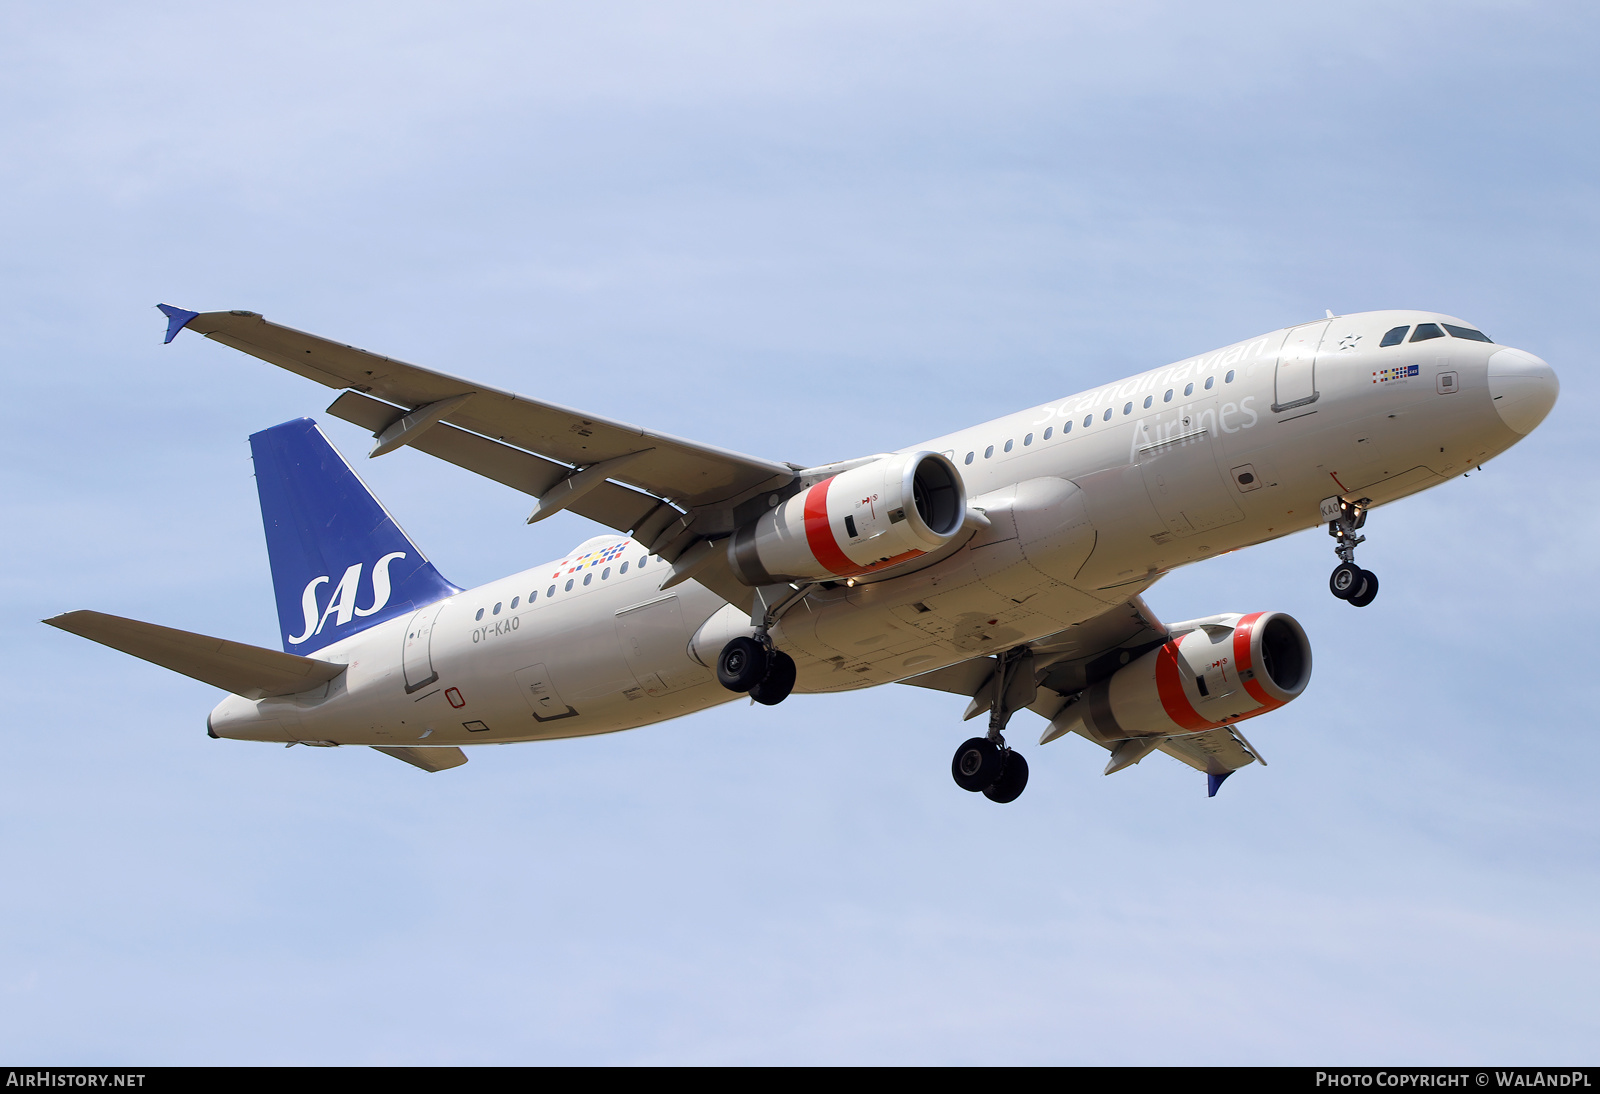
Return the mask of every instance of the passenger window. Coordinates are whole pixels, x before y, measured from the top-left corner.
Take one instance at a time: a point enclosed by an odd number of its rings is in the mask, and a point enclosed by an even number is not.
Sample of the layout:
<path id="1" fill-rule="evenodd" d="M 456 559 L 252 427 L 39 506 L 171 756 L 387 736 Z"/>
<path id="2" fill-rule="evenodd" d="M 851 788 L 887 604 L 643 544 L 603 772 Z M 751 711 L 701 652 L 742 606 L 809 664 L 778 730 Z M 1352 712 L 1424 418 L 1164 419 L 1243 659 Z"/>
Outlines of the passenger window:
<path id="1" fill-rule="evenodd" d="M 510 608 L 514 610 L 517 608 L 520 602 L 520 597 L 514 597 L 510 604 Z"/>
<path id="2" fill-rule="evenodd" d="M 647 557 L 649 556 L 642 556 L 637 563 L 637 567 L 641 569 L 646 565 Z"/>
<path id="3" fill-rule="evenodd" d="M 1444 337 L 1444 333 L 1437 324 L 1430 323 L 1418 324 L 1415 332 L 1411 337 L 1409 341 L 1413 343 L 1421 341 Z"/>
<path id="4" fill-rule="evenodd" d="M 555 585 L 551 585 L 548 590 L 546 594 L 547 598 L 555 595 L 557 590 Z"/>
<path id="5" fill-rule="evenodd" d="M 1004 449 L 1005 452 L 1009 452 L 1013 450 L 1013 442 L 1010 438 L 1005 442 Z"/>
<path id="6" fill-rule="evenodd" d="M 1224 377 L 1225 383 L 1233 383 L 1235 375 L 1235 370 L 1229 370 Z"/>
<path id="7" fill-rule="evenodd" d="M 1063 426 L 1063 433 L 1064 435 L 1070 432 L 1073 423 L 1069 421 Z M 1049 433 L 1047 429 L 1046 436 L 1048 440 Z"/>
<path id="8" fill-rule="evenodd" d="M 611 571 L 609 567 L 603 569 L 601 576 L 603 580 L 608 579 Z"/>
<path id="9" fill-rule="evenodd" d="M 1043 434 L 1043 440 L 1050 440 L 1053 434 L 1053 427 L 1047 427 Z M 1069 422 L 1067 428 L 1071 427 Z"/>
<path id="10" fill-rule="evenodd" d="M 1188 396 L 1192 395 L 1194 388 L 1194 384 L 1190 383 L 1185 386 L 1184 395 Z"/>
<path id="11" fill-rule="evenodd" d="M 1210 375 L 1205 381 L 1204 387 L 1207 391 L 1213 388 L 1215 377 Z"/>
<path id="12" fill-rule="evenodd" d="M 1093 415 L 1091 414 L 1085 417 L 1082 424 L 1084 427 L 1088 427 L 1092 424 Z"/>
<path id="13" fill-rule="evenodd" d="M 1103 420 L 1109 421 L 1112 416 L 1113 412 L 1111 408 L 1107 408 L 1103 414 Z"/>
<path id="14" fill-rule="evenodd" d="M 1491 340 L 1480 331 L 1474 329 L 1457 326 L 1450 324 L 1443 324 L 1445 330 L 1452 336 L 1465 339 L 1484 342 L 1493 344 Z"/>
<path id="15" fill-rule="evenodd" d="M 972 464 L 976 453 L 969 451 L 966 455 L 964 462 L 968 465 Z"/>
<path id="16" fill-rule="evenodd" d="M 537 600 L 538 594 L 536 590 L 531 592 L 528 598 L 528 604 L 531 605 Z"/>
<path id="17" fill-rule="evenodd" d="M 573 589 L 574 583 L 574 579 L 568 579 L 565 583 L 564 590 L 569 592 Z"/>
<path id="18" fill-rule="evenodd" d="M 990 445 L 985 449 L 984 458 L 987 459 L 992 458 L 994 450 L 994 446 Z"/>
<path id="19" fill-rule="evenodd" d="M 1407 332 L 1410 328 L 1409 325 L 1405 325 L 1393 328 L 1384 335 L 1380 343 L 1380 348 L 1387 347 L 1399 344 L 1403 341 Z"/>
<path id="20" fill-rule="evenodd" d="M 476 613 L 474 620 L 481 621 L 484 616 L 485 612 L 483 608 L 480 608 Z"/>
<path id="21" fill-rule="evenodd" d="M 1167 389 L 1163 397 L 1163 402 L 1169 402 L 1172 400 L 1174 393 L 1173 389 Z"/>
<path id="22" fill-rule="evenodd" d="M 1153 400 L 1153 396 L 1147 396 L 1143 402 L 1143 408 L 1148 409 L 1152 406 Z"/>
<path id="23" fill-rule="evenodd" d="M 583 580 L 583 585 L 588 586 L 592 581 L 594 575 L 591 573 L 586 574 Z"/>
<path id="24" fill-rule="evenodd" d="M 619 574 L 624 574 L 627 572 L 629 563 L 625 561 L 620 565 Z"/>
<path id="25" fill-rule="evenodd" d="M 1025 446 L 1031 446 L 1033 439 L 1033 434 L 1029 432 L 1025 437 L 1023 442 Z"/>

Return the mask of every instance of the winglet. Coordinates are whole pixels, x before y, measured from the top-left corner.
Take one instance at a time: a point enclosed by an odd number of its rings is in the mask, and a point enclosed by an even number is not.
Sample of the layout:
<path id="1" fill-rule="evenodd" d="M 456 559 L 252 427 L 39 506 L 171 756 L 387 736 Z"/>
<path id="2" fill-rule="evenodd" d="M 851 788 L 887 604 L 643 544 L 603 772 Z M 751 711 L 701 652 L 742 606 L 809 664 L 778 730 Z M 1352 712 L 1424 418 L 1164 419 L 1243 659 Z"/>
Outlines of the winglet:
<path id="1" fill-rule="evenodd" d="M 1228 771 L 1221 774 L 1212 774 L 1208 773 L 1207 777 L 1208 781 L 1208 797 L 1215 797 L 1219 788 L 1226 779 L 1233 774 L 1233 771 Z"/>
<path id="2" fill-rule="evenodd" d="M 169 344 L 186 325 L 199 316 L 200 313 L 189 311 L 166 304 L 159 304 L 158 309 L 168 317 L 169 322 L 163 344 Z"/>

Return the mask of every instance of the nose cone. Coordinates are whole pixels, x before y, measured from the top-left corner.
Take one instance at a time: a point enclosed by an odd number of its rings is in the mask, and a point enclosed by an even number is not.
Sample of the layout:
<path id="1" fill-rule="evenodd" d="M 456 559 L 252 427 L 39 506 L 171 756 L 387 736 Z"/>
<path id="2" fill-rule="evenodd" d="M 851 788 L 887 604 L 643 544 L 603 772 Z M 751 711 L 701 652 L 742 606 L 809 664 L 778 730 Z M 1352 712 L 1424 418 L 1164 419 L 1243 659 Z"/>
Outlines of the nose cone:
<path id="1" fill-rule="evenodd" d="M 1488 362 L 1488 387 L 1495 409 L 1508 427 L 1523 435 L 1530 433 L 1546 416 L 1553 407 L 1559 394 L 1559 383 L 1552 368 L 1542 359 L 1520 350 L 1508 348 L 1495 352 Z"/>

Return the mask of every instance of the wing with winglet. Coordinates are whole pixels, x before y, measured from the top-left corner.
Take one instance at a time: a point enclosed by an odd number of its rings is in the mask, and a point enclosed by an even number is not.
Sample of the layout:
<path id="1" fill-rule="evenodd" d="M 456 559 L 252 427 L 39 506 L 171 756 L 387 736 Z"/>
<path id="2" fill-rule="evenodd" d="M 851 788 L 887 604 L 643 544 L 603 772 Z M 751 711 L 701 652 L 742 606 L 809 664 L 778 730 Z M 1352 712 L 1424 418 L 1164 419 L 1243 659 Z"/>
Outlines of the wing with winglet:
<path id="1" fill-rule="evenodd" d="M 541 499 L 530 521 L 566 508 L 634 537 L 657 555 L 675 564 L 702 541 L 728 535 L 739 521 L 763 510 L 774 492 L 786 496 L 797 486 L 796 466 L 739 454 L 494 388 L 269 322 L 257 313 L 242 310 L 196 313 L 162 304 L 169 321 L 167 341 L 185 328 L 332 388 L 347 389 L 328 409 L 333 415 L 372 430 L 377 440 L 372 456 L 411 446 Z M 715 564 L 697 568 L 694 576 L 724 594 L 747 600 L 751 592 Z"/>
<path id="2" fill-rule="evenodd" d="M 905 683 L 970 697 L 965 716 L 968 720 L 993 709 L 998 698 L 1003 705 L 1003 718 L 1025 707 L 1050 722 L 1040 740 L 1041 745 L 1074 731 L 1111 752 L 1105 774 L 1127 769 L 1157 749 L 1207 775 L 1210 796 L 1233 771 L 1262 759 L 1234 724 L 1217 725 L 1190 732 L 1150 736 L 1121 736 L 1096 728 L 1093 720 L 1081 717 L 1080 704 L 1091 686 L 1109 679 L 1120 668 L 1182 636 L 1183 628 L 1168 629 L 1138 596 L 1097 617 L 1001 655 L 976 658 L 909 679 Z M 1019 667 L 1025 674 L 1021 679 L 1012 674 Z"/>

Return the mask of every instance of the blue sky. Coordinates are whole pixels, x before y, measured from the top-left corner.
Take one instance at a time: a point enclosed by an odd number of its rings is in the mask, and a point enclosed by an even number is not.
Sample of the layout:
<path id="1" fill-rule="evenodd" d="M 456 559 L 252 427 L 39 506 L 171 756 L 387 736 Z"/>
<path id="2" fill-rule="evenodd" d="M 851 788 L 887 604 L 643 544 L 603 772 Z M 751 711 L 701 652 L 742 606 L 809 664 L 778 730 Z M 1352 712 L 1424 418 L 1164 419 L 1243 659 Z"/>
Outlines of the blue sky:
<path id="1" fill-rule="evenodd" d="M 1600 1032 L 1600 841 L 1589 629 L 1599 500 L 1590 352 L 1597 240 L 1596 16 L 1580 4 L 855 4 L 15 5 L 0 12 L 0 275 L 5 354 L 3 646 L 15 674 L 0 766 L 0 1053 L 57 1063 L 949 1062 L 954 1063 L 1566 1063 L 1592 1061 Z M 1278 608 L 1302 620 L 1316 649 L 1311 689 L 1251 732 L 1268 759 L 1207 801 L 1201 777 L 1162 756 L 1106 779 L 1103 753 L 1077 738 L 1029 749 L 1030 790 L 1004 809 L 956 790 L 947 777 L 962 701 L 906 687 L 718 711 L 608 738 L 480 750 L 465 768 L 430 776 L 365 750 L 287 750 L 205 738 L 214 690 L 37 624 L 80 606 L 271 646 L 277 631 L 245 436 L 328 404 L 325 390 L 191 335 L 163 348 L 157 303 L 236 309 L 567 404 L 773 458 L 817 463 L 902 445 L 1313 316 L 1381 307 L 1439 308 L 1552 362 L 1564 395 L 1543 428 L 1483 471 L 1372 514 L 1361 559 L 1384 579 L 1379 601 L 1359 612 L 1328 597 L 1329 539 L 1314 531 L 1171 574 L 1147 598 L 1164 618 Z M 596 530 L 570 513 L 524 527 L 528 499 L 410 451 L 360 468 L 446 576 L 469 585 L 555 557 Z M 334 443 L 357 455 L 369 439 L 328 419 Z"/>

